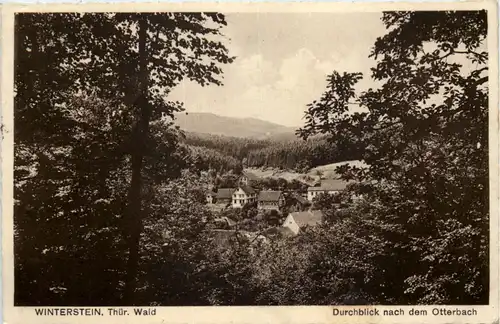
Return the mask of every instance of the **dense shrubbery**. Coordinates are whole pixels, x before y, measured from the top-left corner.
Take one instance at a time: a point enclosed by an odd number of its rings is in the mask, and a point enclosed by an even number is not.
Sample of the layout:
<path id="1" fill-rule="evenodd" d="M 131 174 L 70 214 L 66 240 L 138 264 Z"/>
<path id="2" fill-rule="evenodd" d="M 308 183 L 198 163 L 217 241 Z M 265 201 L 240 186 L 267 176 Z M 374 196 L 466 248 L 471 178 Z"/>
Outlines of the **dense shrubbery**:
<path id="1" fill-rule="evenodd" d="M 315 137 L 306 141 L 298 139 L 296 140 L 261 140 L 204 134 L 187 133 L 183 141 L 189 146 L 197 148 L 206 148 L 210 155 L 214 155 L 214 152 L 219 152 L 218 156 L 222 159 L 227 159 L 221 162 L 221 167 L 223 171 L 228 170 L 228 166 L 232 167 L 236 165 L 235 160 L 240 162 L 245 167 L 272 167 L 282 169 L 288 169 L 305 172 L 311 168 L 322 165 L 349 160 L 354 160 L 358 158 L 353 145 L 345 145 L 348 147 L 340 150 L 327 137 L 321 136 Z M 207 167 L 211 165 L 215 166 L 216 164 L 209 160 L 205 165 Z M 238 165 L 234 170 L 238 170 L 241 167 Z"/>
<path id="2" fill-rule="evenodd" d="M 327 90 L 321 98 L 308 106 L 307 123 L 300 133 L 306 138 L 312 134 L 323 133 L 339 140 L 356 138 L 364 161 L 369 165 L 366 169 L 346 168 L 342 173 L 371 185 L 364 186 L 371 207 L 358 211 L 362 215 L 368 215 L 373 224 L 372 236 L 380 240 L 379 245 L 387 247 L 383 256 L 375 260 L 376 270 L 390 286 L 379 289 L 378 301 L 394 303 L 435 303 L 472 304 L 488 302 L 488 226 L 489 222 L 488 201 L 488 53 L 484 52 L 487 30 L 486 13 L 482 11 L 469 12 L 394 12 L 384 14 L 383 21 L 391 31 L 376 41 L 372 54 L 378 61 L 372 72 L 372 78 L 382 83 L 382 87 L 357 94 L 353 87 L 363 77 L 358 73 L 333 73 L 329 76 Z M 367 112 L 346 114 L 350 102 L 357 102 Z M 473 62 L 475 67 L 468 70 L 460 69 L 461 64 L 446 60 L 452 56 L 460 62 Z M 424 46 L 434 42 L 436 50 L 427 53 Z M 338 98 L 332 103 L 331 97 Z"/>

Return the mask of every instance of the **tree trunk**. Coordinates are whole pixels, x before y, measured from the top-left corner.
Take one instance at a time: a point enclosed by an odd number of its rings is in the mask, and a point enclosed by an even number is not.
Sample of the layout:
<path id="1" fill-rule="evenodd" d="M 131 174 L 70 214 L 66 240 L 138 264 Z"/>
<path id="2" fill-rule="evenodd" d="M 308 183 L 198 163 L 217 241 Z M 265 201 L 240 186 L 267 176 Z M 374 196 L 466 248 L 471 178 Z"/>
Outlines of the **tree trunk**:
<path id="1" fill-rule="evenodd" d="M 139 39 L 139 69 L 138 96 L 134 104 L 137 115 L 137 121 L 133 130 L 132 139 L 131 159 L 132 177 L 128 197 L 129 204 L 126 216 L 125 223 L 127 235 L 127 242 L 129 255 L 127 263 L 125 282 L 125 289 L 123 299 L 123 304 L 129 306 L 134 305 L 135 301 L 134 295 L 137 284 L 136 280 L 137 278 L 139 259 L 139 246 L 142 227 L 141 203 L 142 197 L 142 169 L 144 153 L 149 131 L 149 123 L 151 115 L 151 109 L 147 98 L 148 80 L 146 44 L 147 32 L 147 21 L 143 14 L 140 14 L 138 27 Z"/>

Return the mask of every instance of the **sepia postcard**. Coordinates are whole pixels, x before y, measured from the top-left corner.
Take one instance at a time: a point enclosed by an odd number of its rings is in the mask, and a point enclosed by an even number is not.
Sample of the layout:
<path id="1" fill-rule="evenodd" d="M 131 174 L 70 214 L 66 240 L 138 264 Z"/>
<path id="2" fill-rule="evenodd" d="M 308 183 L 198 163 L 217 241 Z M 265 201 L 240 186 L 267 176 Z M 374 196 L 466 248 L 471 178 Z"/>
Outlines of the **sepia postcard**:
<path id="1" fill-rule="evenodd" d="M 498 121 L 498 13 L 495 1 L 465 1 L 452 3 L 170 3 L 6 5 L 1 8 L 2 206 L 3 322 L 10 324 L 39 323 L 277 323 L 499 323 Z"/>

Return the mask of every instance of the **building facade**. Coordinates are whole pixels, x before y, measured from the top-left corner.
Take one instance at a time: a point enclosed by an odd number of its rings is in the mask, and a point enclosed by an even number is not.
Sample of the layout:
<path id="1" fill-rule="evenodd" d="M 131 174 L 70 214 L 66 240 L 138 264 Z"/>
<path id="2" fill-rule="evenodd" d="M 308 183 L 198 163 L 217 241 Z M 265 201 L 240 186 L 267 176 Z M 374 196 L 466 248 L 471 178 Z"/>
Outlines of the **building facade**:
<path id="1" fill-rule="evenodd" d="M 241 208 L 246 204 L 254 202 L 257 200 L 257 195 L 255 191 L 251 187 L 244 185 L 240 185 L 232 194 L 232 207 L 235 208 Z"/>
<path id="2" fill-rule="evenodd" d="M 323 213 L 319 210 L 312 210 L 314 211 L 297 212 L 293 212 L 289 214 L 281 226 L 287 228 L 296 235 L 303 229 L 306 227 L 311 227 L 319 225 L 323 220 Z"/>
<path id="3" fill-rule="evenodd" d="M 285 203 L 285 199 L 283 193 L 279 191 L 264 190 L 259 193 L 258 200 L 258 209 L 263 210 L 275 210 L 279 211 L 284 205 Z"/>
<path id="4" fill-rule="evenodd" d="M 219 188 L 217 192 L 216 199 L 216 203 L 218 204 L 227 205 L 232 203 L 232 196 L 235 189 L 231 188 Z"/>
<path id="5" fill-rule="evenodd" d="M 329 194 L 336 194 L 344 191 L 351 182 L 346 181 L 338 179 L 331 180 L 322 180 L 319 186 L 308 187 L 307 198 L 311 203 L 314 198 L 324 193 Z"/>

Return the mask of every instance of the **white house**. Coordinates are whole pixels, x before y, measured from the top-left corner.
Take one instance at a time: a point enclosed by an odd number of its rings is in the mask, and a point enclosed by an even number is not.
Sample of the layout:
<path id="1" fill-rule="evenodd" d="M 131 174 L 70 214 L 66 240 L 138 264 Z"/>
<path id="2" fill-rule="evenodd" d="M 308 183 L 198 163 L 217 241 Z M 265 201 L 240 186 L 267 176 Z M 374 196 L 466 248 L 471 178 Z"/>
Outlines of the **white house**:
<path id="1" fill-rule="evenodd" d="M 323 193 L 332 194 L 340 193 L 346 189 L 348 185 L 353 182 L 348 182 L 343 180 L 337 179 L 331 179 L 329 180 L 322 180 L 320 186 L 309 187 L 307 194 L 307 199 L 312 202 L 314 198 Z"/>
<path id="2" fill-rule="evenodd" d="M 233 192 L 232 197 L 232 207 L 235 208 L 240 208 L 244 206 L 245 204 L 255 202 L 257 198 L 257 195 L 253 188 L 250 187 L 245 185 L 241 185 Z"/>
<path id="3" fill-rule="evenodd" d="M 282 226 L 287 228 L 296 235 L 300 232 L 300 230 L 306 227 L 310 227 L 319 225 L 323 219 L 323 213 L 319 210 L 312 210 L 314 211 L 294 212 L 290 213 L 284 221 Z"/>

